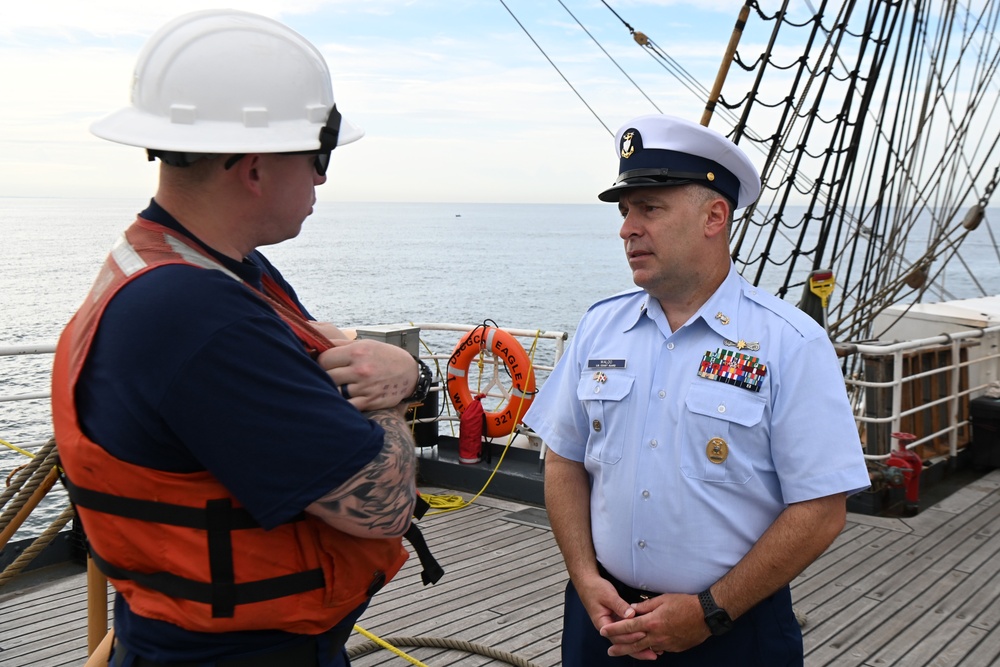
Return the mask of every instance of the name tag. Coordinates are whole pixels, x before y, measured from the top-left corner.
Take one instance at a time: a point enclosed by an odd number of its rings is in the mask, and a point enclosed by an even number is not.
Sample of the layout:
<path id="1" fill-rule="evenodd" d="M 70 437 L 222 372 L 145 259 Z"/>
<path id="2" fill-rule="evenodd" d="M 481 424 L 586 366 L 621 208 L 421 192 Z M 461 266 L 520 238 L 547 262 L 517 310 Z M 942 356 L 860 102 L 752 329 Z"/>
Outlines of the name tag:
<path id="1" fill-rule="evenodd" d="M 587 367 L 600 369 L 607 368 L 617 368 L 622 369 L 626 368 L 626 359 L 590 359 L 587 363 Z"/>

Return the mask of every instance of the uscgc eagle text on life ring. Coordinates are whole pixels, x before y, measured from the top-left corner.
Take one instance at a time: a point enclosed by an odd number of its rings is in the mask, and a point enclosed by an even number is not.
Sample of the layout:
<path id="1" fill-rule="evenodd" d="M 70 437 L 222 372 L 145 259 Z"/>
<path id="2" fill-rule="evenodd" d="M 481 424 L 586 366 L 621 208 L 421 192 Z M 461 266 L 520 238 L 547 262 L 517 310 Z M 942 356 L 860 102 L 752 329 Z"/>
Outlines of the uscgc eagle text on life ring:
<path id="1" fill-rule="evenodd" d="M 486 436 L 493 437 L 508 435 L 525 414 L 535 395 L 535 379 L 529 359 L 520 343 L 509 333 L 499 328 L 481 326 L 464 336 L 456 346 L 449 360 L 446 383 L 450 399 L 460 416 L 473 400 L 467 376 L 470 364 L 483 351 L 487 351 L 502 360 L 512 378 L 512 385 L 509 391 L 508 402 L 493 412 L 486 412 Z"/>

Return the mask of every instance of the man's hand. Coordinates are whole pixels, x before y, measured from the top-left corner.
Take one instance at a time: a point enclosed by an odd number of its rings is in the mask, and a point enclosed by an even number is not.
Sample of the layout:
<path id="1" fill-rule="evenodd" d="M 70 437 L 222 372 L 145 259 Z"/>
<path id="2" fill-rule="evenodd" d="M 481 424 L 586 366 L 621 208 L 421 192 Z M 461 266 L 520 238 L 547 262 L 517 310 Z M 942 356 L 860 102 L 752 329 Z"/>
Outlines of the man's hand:
<path id="1" fill-rule="evenodd" d="M 344 396 L 361 411 L 365 412 L 396 407 L 414 392 L 419 374 L 418 364 L 410 354 L 400 347 L 377 341 L 365 339 L 355 341 L 339 339 L 331 341 L 334 346 L 320 354 L 317 361 L 328 374 Z"/>
<path id="2" fill-rule="evenodd" d="M 705 623 L 702 609 L 696 595 L 666 594 L 632 605 L 636 616 L 598 628 L 601 635 L 612 641 L 613 645 L 608 652 L 610 656 L 623 656 L 628 655 L 641 660 L 654 660 L 664 652 L 680 652 L 702 643 L 712 634 Z"/>
<path id="3" fill-rule="evenodd" d="M 599 631 L 606 626 L 622 620 L 631 618 L 635 615 L 635 611 L 627 602 L 620 598 L 616 590 L 610 582 L 599 576 L 591 576 L 582 581 L 574 581 L 573 584 L 593 624 Z"/>
<path id="4" fill-rule="evenodd" d="M 311 321 L 310 325 L 325 336 L 331 341 L 344 339 L 353 340 L 357 337 L 356 331 L 352 329 L 342 329 L 329 322 L 323 322 Z"/>

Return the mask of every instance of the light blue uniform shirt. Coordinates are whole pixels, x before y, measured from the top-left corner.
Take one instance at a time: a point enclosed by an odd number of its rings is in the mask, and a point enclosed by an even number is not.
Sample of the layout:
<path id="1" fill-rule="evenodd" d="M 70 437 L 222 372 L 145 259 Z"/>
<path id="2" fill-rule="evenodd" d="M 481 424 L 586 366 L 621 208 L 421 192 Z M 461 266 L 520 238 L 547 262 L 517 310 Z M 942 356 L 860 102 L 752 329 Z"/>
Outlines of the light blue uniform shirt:
<path id="1" fill-rule="evenodd" d="M 639 289 L 596 302 L 584 316 L 564 355 L 523 419 L 558 455 L 585 464 L 591 480 L 591 528 L 598 560 L 617 578 L 632 586 L 657 592 L 698 593 L 726 574 L 750 549 L 787 505 L 842 492 L 852 493 L 869 486 L 869 477 L 840 367 L 826 332 L 803 312 L 746 282 L 731 265 L 729 275 L 708 302 L 683 326 L 672 333 L 658 301 Z M 727 382 L 699 376 L 706 355 L 740 355 L 716 373 L 733 377 Z"/>

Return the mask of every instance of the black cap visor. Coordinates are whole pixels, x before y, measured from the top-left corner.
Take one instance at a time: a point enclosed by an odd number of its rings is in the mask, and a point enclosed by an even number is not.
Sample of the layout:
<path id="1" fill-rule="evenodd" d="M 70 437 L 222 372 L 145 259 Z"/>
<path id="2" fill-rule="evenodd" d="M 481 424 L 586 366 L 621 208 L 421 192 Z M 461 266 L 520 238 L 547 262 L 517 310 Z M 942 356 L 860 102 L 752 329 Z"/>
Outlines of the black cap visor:
<path id="1" fill-rule="evenodd" d="M 635 153 L 621 159 L 619 176 L 614 185 L 598 195 L 599 200 L 607 202 L 617 202 L 621 191 L 625 189 L 672 186 L 690 183 L 699 183 L 716 191 L 725 196 L 733 203 L 739 199 L 740 181 L 734 174 L 717 162 L 706 158 L 676 151 L 638 148 Z"/>
<path id="2" fill-rule="evenodd" d="M 646 188 L 667 187 L 688 184 L 698 182 L 708 185 L 704 178 L 691 178 L 673 177 L 667 178 L 660 175 L 656 176 L 630 176 L 630 172 L 625 172 L 615 183 L 612 187 L 602 192 L 598 196 L 599 200 L 611 203 L 615 203 L 619 201 L 620 196 L 623 191 Z M 666 170 L 634 170 L 638 171 L 668 171 Z"/>

